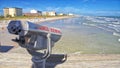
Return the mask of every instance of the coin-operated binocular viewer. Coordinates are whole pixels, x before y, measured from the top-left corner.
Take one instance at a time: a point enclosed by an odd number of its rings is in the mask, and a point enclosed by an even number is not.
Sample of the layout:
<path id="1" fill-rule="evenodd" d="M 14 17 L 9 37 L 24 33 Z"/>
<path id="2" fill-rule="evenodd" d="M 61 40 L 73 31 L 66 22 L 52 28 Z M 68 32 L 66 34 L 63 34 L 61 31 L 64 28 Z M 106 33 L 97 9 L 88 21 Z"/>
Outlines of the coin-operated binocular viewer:
<path id="1" fill-rule="evenodd" d="M 32 55 L 32 60 L 34 63 L 34 68 L 38 68 L 42 68 L 42 67 L 40 67 L 39 62 L 42 62 L 43 64 L 42 66 L 45 68 L 45 60 L 50 56 L 52 47 L 53 47 L 55 42 L 56 42 L 60 39 L 62 34 L 60 30 L 60 29 L 49 27 L 40 25 L 26 21 L 14 20 L 12 20 L 8 25 L 7 30 L 8 28 L 9 33 L 14 34 L 19 36 L 19 37 L 15 39 L 11 39 L 16 42 L 22 47 L 26 48 L 28 52 Z"/>

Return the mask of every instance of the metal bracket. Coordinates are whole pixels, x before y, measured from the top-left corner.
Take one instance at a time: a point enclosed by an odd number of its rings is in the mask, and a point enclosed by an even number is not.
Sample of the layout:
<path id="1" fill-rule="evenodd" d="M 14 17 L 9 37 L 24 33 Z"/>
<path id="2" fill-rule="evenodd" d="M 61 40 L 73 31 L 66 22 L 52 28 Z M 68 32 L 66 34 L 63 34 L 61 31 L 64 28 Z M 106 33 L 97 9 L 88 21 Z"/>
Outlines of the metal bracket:
<path id="1" fill-rule="evenodd" d="M 51 34 L 49 32 L 47 35 L 47 50 L 46 50 L 44 55 L 40 53 L 33 50 L 32 51 L 28 49 L 27 48 L 28 52 L 32 55 L 32 60 L 34 64 L 34 68 L 41 68 L 39 67 L 45 68 L 46 59 L 50 56 L 51 52 L 51 47 L 52 49 L 51 44 L 51 39 L 50 38 Z M 42 63 L 42 65 L 41 66 L 38 64 Z M 35 45 L 35 44 L 34 43 L 34 45 Z M 44 56 L 41 56 L 42 55 Z"/>

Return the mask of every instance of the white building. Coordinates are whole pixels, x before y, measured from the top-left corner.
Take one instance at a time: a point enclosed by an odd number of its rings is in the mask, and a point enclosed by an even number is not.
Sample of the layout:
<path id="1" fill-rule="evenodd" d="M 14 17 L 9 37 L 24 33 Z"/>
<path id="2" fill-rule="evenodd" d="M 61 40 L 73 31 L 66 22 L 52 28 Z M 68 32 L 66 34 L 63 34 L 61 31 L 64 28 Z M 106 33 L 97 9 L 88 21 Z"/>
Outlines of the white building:
<path id="1" fill-rule="evenodd" d="M 41 13 L 41 11 L 36 10 L 32 9 L 34 10 L 30 10 L 30 13 Z"/>
<path id="2" fill-rule="evenodd" d="M 44 16 L 47 16 L 48 15 L 47 12 L 43 11 L 45 12 L 42 12 L 43 17 Z"/>
<path id="3" fill-rule="evenodd" d="M 13 17 L 18 16 L 22 16 L 22 8 L 5 8 L 3 9 L 4 11 L 4 16 L 7 17 L 9 15 Z"/>
<path id="4" fill-rule="evenodd" d="M 34 10 L 34 9 L 29 11 L 31 12 L 27 14 L 29 15 L 27 16 L 31 15 L 35 16 L 34 15 L 36 16 L 39 15 L 37 16 L 42 15 L 42 11 Z"/>
<path id="5" fill-rule="evenodd" d="M 62 16 L 66 14 L 61 13 L 57 14 L 61 16 Z"/>
<path id="6" fill-rule="evenodd" d="M 71 13 L 67 14 L 70 16 L 73 16 L 73 14 Z"/>
<path id="7" fill-rule="evenodd" d="M 30 9 L 30 13 L 37 13 L 37 10 L 33 10 L 35 9 L 31 10 Z"/>
<path id="8" fill-rule="evenodd" d="M 56 12 L 52 11 L 48 12 L 42 12 L 42 15 L 47 16 L 56 16 Z"/>
<path id="9" fill-rule="evenodd" d="M 47 13 L 50 15 L 48 16 L 56 16 L 56 12 L 52 11 Z"/>

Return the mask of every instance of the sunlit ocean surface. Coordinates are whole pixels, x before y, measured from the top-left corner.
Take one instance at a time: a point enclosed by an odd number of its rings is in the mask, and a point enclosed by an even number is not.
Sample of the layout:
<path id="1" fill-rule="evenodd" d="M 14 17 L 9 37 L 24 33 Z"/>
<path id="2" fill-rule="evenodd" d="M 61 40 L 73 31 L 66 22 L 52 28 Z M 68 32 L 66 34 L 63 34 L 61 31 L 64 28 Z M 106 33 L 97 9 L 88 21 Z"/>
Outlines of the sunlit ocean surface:
<path id="1" fill-rule="evenodd" d="M 118 40 L 120 37 L 116 36 L 113 35 L 114 31 L 113 32 L 101 29 L 95 26 L 84 25 L 83 23 L 87 23 L 86 22 L 84 19 L 80 18 L 69 18 L 71 19 L 66 19 L 54 21 L 42 23 L 40 24 L 45 25 L 53 27 L 60 28 L 62 32 L 62 37 L 55 45 L 55 47 L 53 47 L 53 53 L 72 53 L 89 54 L 120 54 L 120 42 Z M 94 25 L 96 25 L 95 23 Z"/>

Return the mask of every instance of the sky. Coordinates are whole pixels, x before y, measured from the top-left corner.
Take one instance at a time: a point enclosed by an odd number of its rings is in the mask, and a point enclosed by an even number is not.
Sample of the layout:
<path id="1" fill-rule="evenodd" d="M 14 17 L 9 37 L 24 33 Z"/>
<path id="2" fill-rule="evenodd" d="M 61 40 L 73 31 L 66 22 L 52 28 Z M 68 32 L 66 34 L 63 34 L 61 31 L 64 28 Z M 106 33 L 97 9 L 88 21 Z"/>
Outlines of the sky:
<path id="1" fill-rule="evenodd" d="M 112 15 L 116 16 L 120 16 L 120 0 L 0 0 L 0 15 L 2 14 L 3 16 L 3 8 L 8 7 L 17 7 L 22 8 L 24 13 L 28 12 L 33 9 L 41 11 L 56 11 L 58 13 L 71 13 L 83 15 L 95 15 L 104 16 L 102 15 L 108 16 L 112 16 Z"/>

